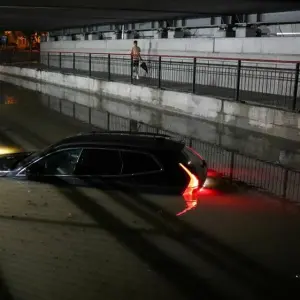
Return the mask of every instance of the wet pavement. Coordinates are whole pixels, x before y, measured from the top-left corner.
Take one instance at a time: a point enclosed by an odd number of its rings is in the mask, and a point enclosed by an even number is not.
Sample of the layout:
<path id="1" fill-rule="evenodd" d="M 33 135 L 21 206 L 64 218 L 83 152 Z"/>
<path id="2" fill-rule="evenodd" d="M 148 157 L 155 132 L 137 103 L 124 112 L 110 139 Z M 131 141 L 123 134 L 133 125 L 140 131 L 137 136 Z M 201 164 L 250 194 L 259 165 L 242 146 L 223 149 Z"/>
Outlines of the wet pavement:
<path id="1" fill-rule="evenodd" d="M 41 103 L 57 111 L 64 109 L 59 106 L 59 101 L 63 103 L 66 107 L 69 106 L 68 100 L 75 101 L 80 105 L 84 105 L 88 104 L 98 111 L 97 119 L 103 119 L 106 112 L 125 118 L 131 119 L 172 132 L 198 140 L 211 143 L 220 146 L 225 149 L 236 150 L 240 153 L 266 161 L 274 162 L 285 166 L 300 170 L 300 143 L 293 141 L 242 129 L 188 117 L 183 115 L 165 112 L 148 108 L 141 105 L 127 102 L 116 99 L 99 98 L 96 96 L 73 90 L 41 83 L 5 75 L 1 75 L 3 80 L 10 83 L 16 84 L 27 89 L 32 102 Z M 0 91 L 2 94 L 0 101 L 4 102 L 9 100 L 10 95 L 14 95 L 16 102 L 22 101 L 23 90 L 15 90 L 15 86 L 7 83 L 2 83 L 2 87 Z M 28 91 L 42 91 L 44 95 L 32 93 Z M 97 122 L 100 127 L 105 128 L 101 121 Z M 84 108 L 81 113 L 84 114 Z M 48 100 L 47 96 L 51 96 Z M 121 128 L 113 128 L 117 130 Z"/>
<path id="2" fill-rule="evenodd" d="M 180 199 L 152 194 L 137 194 L 81 188 L 66 188 L 30 182 L 21 182 L 2 179 L 0 185 L 0 299 L 40 300 L 67 299 L 74 300 L 115 299 L 285 299 L 294 293 L 295 299 L 300 298 L 300 239 L 300 211 L 297 206 L 220 180 L 213 189 L 203 189 L 196 209 L 178 217 L 174 216 L 182 204 Z M 26 150 L 42 148 L 66 136 L 80 132 L 91 130 L 91 126 L 58 112 L 55 98 L 1 83 L 0 124 L 0 145 L 8 147 L 19 147 Z M 137 109 L 132 107 L 126 111 L 137 116 Z M 103 100 L 100 105 L 110 108 L 110 102 Z M 125 111 L 124 104 L 118 108 L 120 113 Z M 66 109 L 69 102 L 59 102 Z M 50 102 L 52 109 L 46 107 Z"/>

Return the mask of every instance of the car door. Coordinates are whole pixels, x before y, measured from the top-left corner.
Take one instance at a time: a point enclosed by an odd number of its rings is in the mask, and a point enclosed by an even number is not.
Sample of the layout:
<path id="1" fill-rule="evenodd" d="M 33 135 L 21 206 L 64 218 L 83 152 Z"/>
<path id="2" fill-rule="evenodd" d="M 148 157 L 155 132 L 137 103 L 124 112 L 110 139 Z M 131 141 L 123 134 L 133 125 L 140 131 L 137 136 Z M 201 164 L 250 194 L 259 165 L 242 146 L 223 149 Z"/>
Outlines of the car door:
<path id="1" fill-rule="evenodd" d="M 130 177 L 131 183 L 135 188 L 141 190 L 152 189 L 156 187 L 162 185 L 159 179 L 160 175 L 163 171 L 163 167 L 152 154 L 142 151 L 122 150 L 121 153 L 122 162 L 123 162 L 122 174 L 123 178 Z"/>
<path id="2" fill-rule="evenodd" d="M 156 208 L 157 212 L 161 211 L 166 211 L 172 214 L 179 214 L 187 209 L 187 204 L 182 195 L 182 193 L 188 181 L 185 174 L 179 165 L 178 154 L 168 151 L 151 151 L 151 153 L 134 151 L 122 151 L 123 168 L 122 173 L 123 176 L 128 176 L 129 173 L 133 182 L 134 190 L 126 190 L 127 194 L 138 203 L 144 205 L 152 210 Z"/>
<path id="3" fill-rule="evenodd" d="M 114 186 L 120 183 L 121 178 L 122 162 L 119 149 L 101 148 L 85 148 L 83 150 L 78 163 L 76 167 L 75 174 L 75 179 L 78 185 L 82 185 L 84 184 L 92 187 L 101 188 L 109 188 Z"/>
<path id="4" fill-rule="evenodd" d="M 151 151 L 151 153 L 146 152 L 128 151 L 122 151 L 123 168 L 122 173 L 123 175 L 127 174 L 131 174 L 134 182 L 134 185 L 140 188 L 160 192 L 170 192 L 176 194 L 183 190 L 186 184 L 186 177 L 179 165 L 179 159 L 177 153 L 162 151 Z"/>
<path id="5" fill-rule="evenodd" d="M 60 150 L 50 153 L 45 156 L 38 159 L 32 163 L 24 169 L 19 172 L 18 176 L 19 178 L 24 177 L 29 180 L 37 181 L 56 185 L 63 184 L 72 184 L 76 183 L 74 180 L 74 172 L 82 151 L 82 148 L 69 148 Z"/>

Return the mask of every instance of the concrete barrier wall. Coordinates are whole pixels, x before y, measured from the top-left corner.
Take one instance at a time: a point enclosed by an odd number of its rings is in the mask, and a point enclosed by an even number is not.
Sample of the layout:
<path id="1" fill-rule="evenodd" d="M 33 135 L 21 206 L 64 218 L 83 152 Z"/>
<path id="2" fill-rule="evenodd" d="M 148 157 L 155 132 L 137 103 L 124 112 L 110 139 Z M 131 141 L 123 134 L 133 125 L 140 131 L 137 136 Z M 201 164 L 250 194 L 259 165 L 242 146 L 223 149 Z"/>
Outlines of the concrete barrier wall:
<path id="1" fill-rule="evenodd" d="M 286 60 L 300 60 L 300 55 L 299 51 L 300 45 L 300 37 L 270 37 L 252 38 L 249 37 L 245 38 L 205 38 L 183 39 L 139 39 L 139 45 L 142 49 L 142 53 L 152 55 L 170 55 L 213 56 L 264 59 L 268 58 Z M 89 41 L 68 41 L 46 42 L 41 43 L 41 51 L 65 51 L 88 52 L 119 53 L 130 53 L 132 45 L 132 40 L 93 40 Z"/>
<path id="2" fill-rule="evenodd" d="M 97 79 L 86 77 L 63 74 L 55 72 L 41 71 L 33 69 L 4 66 L 0 66 L 0 73 L 17 76 L 21 76 L 35 80 L 93 93 L 98 95 L 117 98 L 122 98 L 133 103 L 140 104 L 153 108 L 183 114 L 201 119 L 234 127 L 271 135 L 296 141 L 300 141 L 300 119 L 299 114 L 280 110 L 232 102 L 209 97 L 155 89 L 146 87 L 114 82 L 104 82 Z M 87 102 L 81 104 L 90 105 Z"/>

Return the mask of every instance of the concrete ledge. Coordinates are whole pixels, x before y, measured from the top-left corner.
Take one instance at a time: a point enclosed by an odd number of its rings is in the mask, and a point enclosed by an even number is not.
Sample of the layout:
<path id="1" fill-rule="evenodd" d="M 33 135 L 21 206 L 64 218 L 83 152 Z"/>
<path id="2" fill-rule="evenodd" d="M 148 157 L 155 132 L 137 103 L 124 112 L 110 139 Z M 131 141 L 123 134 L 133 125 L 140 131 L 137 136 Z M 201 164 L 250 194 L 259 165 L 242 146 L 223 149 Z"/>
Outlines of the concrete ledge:
<path id="1" fill-rule="evenodd" d="M 160 90 L 147 87 L 115 82 L 108 82 L 93 78 L 64 74 L 56 72 L 42 71 L 34 69 L 5 66 L 0 66 L 0 73 L 16 76 L 21 76 L 29 79 L 84 91 L 103 96 L 121 98 L 153 108 L 187 115 L 210 121 L 253 131 L 296 141 L 300 141 L 300 115 L 296 113 L 288 112 L 273 108 L 269 108 L 233 102 L 209 97 L 171 91 Z M 90 106 L 90 103 L 81 103 Z"/>

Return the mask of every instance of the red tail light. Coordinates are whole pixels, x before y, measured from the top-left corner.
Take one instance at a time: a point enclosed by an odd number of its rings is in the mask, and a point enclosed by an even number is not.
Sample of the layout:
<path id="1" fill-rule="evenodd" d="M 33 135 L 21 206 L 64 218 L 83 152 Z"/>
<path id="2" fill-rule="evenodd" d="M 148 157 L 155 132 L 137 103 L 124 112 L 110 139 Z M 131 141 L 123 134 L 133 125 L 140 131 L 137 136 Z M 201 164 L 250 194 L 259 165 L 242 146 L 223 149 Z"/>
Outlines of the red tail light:
<path id="1" fill-rule="evenodd" d="M 200 183 L 197 177 L 182 164 L 180 163 L 181 168 L 184 170 L 189 177 L 190 179 L 188 185 L 183 193 L 183 196 L 186 202 L 194 202 L 196 199 L 197 201 L 196 197 L 199 190 L 199 185 Z"/>

